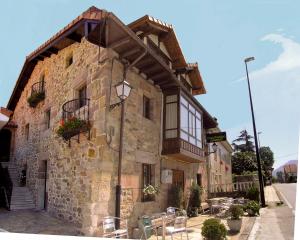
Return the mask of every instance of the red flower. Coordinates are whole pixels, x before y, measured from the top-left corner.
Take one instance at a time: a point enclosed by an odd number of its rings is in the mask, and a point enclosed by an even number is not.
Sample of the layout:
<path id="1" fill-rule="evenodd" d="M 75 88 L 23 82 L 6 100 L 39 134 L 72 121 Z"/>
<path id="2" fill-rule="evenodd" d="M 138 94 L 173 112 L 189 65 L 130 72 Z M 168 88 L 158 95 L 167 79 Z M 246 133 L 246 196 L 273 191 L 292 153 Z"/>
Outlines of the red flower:
<path id="1" fill-rule="evenodd" d="M 65 122 L 64 123 L 64 119 L 61 119 L 60 121 L 60 125 L 63 126 L 64 126 Z"/>

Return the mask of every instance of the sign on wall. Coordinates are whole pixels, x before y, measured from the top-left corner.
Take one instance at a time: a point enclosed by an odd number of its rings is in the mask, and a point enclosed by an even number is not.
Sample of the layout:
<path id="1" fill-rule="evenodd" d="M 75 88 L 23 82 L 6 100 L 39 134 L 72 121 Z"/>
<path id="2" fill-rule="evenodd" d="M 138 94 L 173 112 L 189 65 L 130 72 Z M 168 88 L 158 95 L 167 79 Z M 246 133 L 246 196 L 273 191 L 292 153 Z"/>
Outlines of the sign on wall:
<path id="1" fill-rule="evenodd" d="M 217 133 L 210 133 L 206 134 L 206 139 L 207 143 L 212 143 L 217 142 L 226 141 L 226 132 L 219 132 Z"/>

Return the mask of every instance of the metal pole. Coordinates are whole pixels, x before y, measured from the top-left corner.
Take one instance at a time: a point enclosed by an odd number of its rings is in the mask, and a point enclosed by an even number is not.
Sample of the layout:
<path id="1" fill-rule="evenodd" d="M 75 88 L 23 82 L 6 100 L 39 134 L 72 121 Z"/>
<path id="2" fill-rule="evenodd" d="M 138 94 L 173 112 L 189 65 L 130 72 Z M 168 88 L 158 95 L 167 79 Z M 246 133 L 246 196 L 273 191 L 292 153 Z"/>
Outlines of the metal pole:
<path id="1" fill-rule="evenodd" d="M 265 201 L 264 188 L 262 172 L 261 167 L 260 157 L 259 153 L 257 136 L 255 120 L 253 108 L 253 106 L 251 92 L 249 77 L 247 65 L 247 62 L 245 61 L 246 70 L 249 94 L 251 109 L 252 118 L 254 137 L 255 143 L 256 157 L 257 161 L 258 171 L 259 182 L 261 203 L 262 207 L 265 207 Z"/>
<path id="2" fill-rule="evenodd" d="M 122 166 L 123 148 L 123 142 L 124 124 L 125 106 L 125 101 L 121 101 L 121 113 L 120 132 L 119 149 L 119 153 L 118 172 L 118 176 L 116 188 L 116 192 L 115 213 L 115 217 L 120 218 L 121 197 L 121 174 Z M 120 221 L 116 221 L 116 225 L 117 229 L 118 229 L 120 225 Z"/>

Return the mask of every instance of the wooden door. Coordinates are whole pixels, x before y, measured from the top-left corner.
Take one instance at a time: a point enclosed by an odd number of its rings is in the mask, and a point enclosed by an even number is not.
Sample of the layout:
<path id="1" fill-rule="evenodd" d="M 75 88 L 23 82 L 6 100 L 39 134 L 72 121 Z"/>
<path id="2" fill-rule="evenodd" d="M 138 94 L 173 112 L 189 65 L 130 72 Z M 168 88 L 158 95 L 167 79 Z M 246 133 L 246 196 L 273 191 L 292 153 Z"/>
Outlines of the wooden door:
<path id="1" fill-rule="evenodd" d="M 184 190 L 184 171 L 178 170 L 173 170 L 173 179 L 172 181 L 175 186 L 179 186 L 183 189 L 181 190 Z"/>

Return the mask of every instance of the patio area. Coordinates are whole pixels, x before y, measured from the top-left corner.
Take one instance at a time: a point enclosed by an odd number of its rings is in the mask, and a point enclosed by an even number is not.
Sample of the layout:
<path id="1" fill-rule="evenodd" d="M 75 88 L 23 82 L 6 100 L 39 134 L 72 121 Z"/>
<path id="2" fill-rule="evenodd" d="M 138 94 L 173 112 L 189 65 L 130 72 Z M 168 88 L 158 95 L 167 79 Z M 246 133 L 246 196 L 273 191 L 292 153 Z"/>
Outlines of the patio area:
<path id="1" fill-rule="evenodd" d="M 201 216 L 190 218 L 188 219 L 187 224 L 189 240 L 200 240 L 204 238 L 201 235 L 201 230 L 203 223 L 205 220 L 214 217 L 211 215 L 199 215 Z M 243 224 L 240 232 L 238 233 L 234 233 L 234 234 L 229 232 L 227 238 L 229 240 L 240 240 L 247 239 L 248 235 L 249 235 L 255 220 L 255 218 L 243 217 Z M 181 237 L 179 233 L 178 235 L 174 235 L 173 239 L 181 239 Z M 226 219 L 222 219 L 221 222 L 224 223 L 228 230 Z M 152 236 L 149 240 L 156 240 L 156 236 Z M 167 236 L 165 240 L 171 240 L 171 236 Z M 184 233 L 182 239 L 186 240 Z M 162 239 L 161 235 L 157 239 L 162 240 Z"/>
<path id="2" fill-rule="evenodd" d="M 67 223 L 63 221 L 50 216 L 46 212 L 42 211 L 28 210 L 8 211 L 4 209 L 0 209 L 0 232 L 24 233 L 41 234 L 66 235 L 70 235 L 74 236 L 81 235 L 79 230 L 74 225 Z"/>

